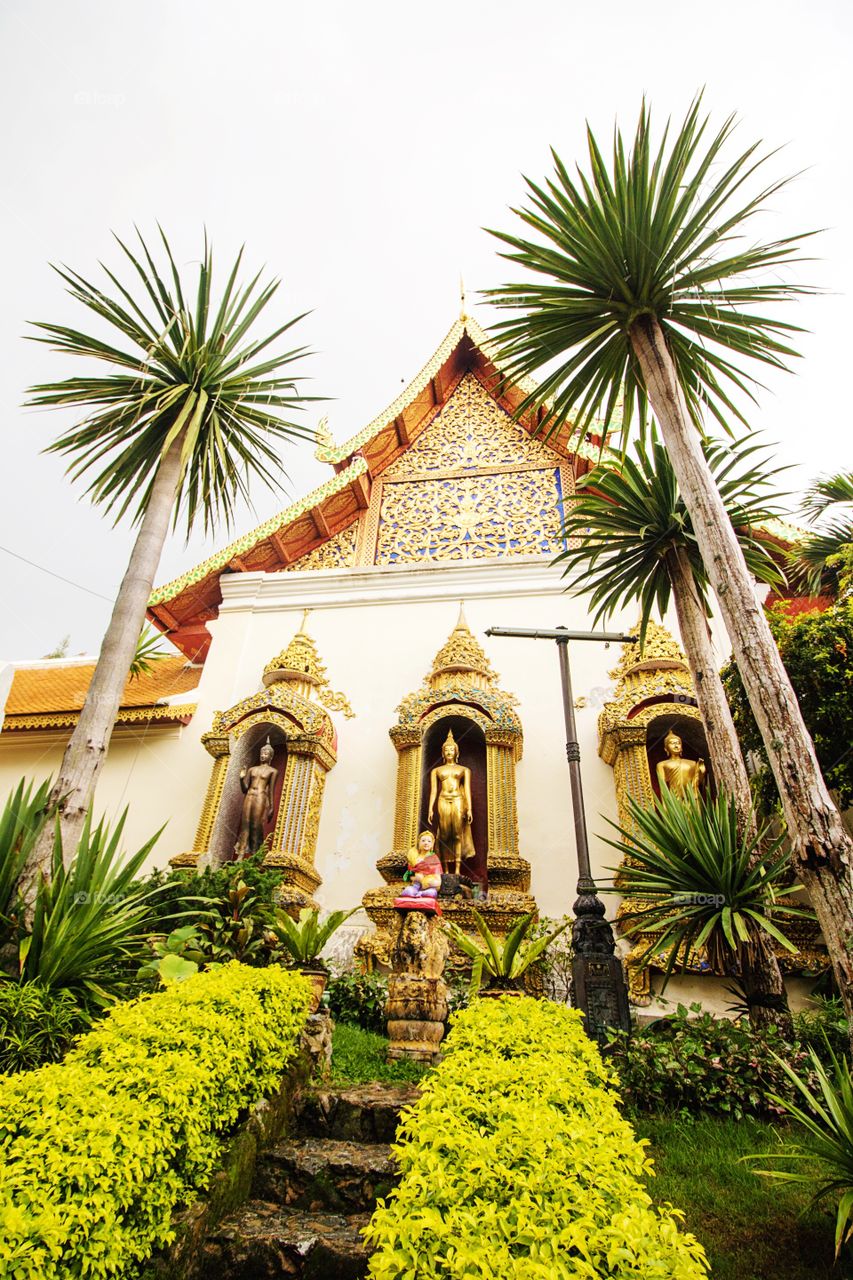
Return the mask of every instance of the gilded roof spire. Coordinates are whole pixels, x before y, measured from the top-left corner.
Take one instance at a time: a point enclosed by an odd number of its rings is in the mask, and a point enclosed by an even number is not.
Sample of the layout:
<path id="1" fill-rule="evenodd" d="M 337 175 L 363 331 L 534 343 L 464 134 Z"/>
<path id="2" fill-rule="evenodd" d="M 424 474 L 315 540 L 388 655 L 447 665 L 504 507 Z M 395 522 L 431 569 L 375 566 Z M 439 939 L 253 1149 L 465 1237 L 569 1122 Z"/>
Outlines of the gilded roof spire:
<path id="1" fill-rule="evenodd" d="M 453 631 L 434 659 L 429 679 L 433 687 L 439 687 L 449 679 L 455 681 L 467 679 L 473 686 L 486 687 L 494 684 L 497 678 L 480 644 L 470 630 L 464 611 L 464 602 L 460 602 L 459 614 Z"/>
<path id="2" fill-rule="evenodd" d="M 263 670 L 263 683 L 265 687 L 281 682 L 289 682 L 297 686 L 297 691 L 309 698 L 315 692 L 319 702 L 329 709 L 341 711 L 348 718 L 354 717 L 354 713 L 345 695 L 331 690 L 324 665 L 317 651 L 315 640 L 305 630 L 310 609 L 306 609 L 298 630 L 286 648 L 270 661 Z"/>

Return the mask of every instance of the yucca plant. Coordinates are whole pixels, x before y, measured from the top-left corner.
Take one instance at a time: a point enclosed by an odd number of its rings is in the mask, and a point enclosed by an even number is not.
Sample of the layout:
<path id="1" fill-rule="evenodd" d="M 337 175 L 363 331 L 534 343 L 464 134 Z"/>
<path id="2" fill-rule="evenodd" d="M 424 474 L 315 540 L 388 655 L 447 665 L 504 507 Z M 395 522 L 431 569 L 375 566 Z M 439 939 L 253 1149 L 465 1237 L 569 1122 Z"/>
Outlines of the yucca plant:
<path id="1" fill-rule="evenodd" d="M 35 843 L 50 816 L 49 798 L 52 784 L 50 778 L 39 785 L 23 777 L 14 792 L 8 796 L 0 814 L 0 929 L 10 929 L 17 912 L 15 889 Z"/>
<path id="2" fill-rule="evenodd" d="M 27 930 L 21 924 L 18 948 L 19 981 L 37 982 L 50 991 L 70 990 L 84 1008 L 105 1008 L 124 992 L 146 951 L 150 901 L 157 891 L 134 886 L 134 881 L 160 833 L 126 859 L 121 841 L 126 819 L 126 810 L 111 830 L 104 820 L 93 826 L 91 811 L 86 815 L 78 844 L 67 867 L 64 860 L 59 822 L 55 821 L 51 877 L 38 881 L 32 922 Z"/>
<path id="3" fill-rule="evenodd" d="M 533 912 L 522 916 L 514 925 L 503 942 L 492 933 L 483 917 L 475 908 L 471 908 L 477 931 L 485 944 L 483 948 L 452 921 L 442 921 L 442 928 L 460 951 L 472 961 L 470 992 L 475 995 L 480 989 L 484 972 L 488 977 L 488 988 L 512 989 L 517 987 L 518 981 L 554 940 L 570 926 L 571 920 L 567 919 L 559 926 L 533 942 L 525 943 L 534 921 Z"/>
<path id="4" fill-rule="evenodd" d="M 816 1090 L 808 1086 L 781 1057 L 776 1059 L 804 1100 L 802 1108 L 777 1095 L 770 1096 L 804 1131 L 803 1146 L 770 1155 L 771 1160 L 803 1166 L 799 1169 L 755 1169 L 759 1176 L 815 1186 L 812 1204 L 838 1196 L 835 1238 L 835 1256 L 837 1260 L 842 1247 L 853 1235 L 853 1080 L 849 1061 L 839 1057 L 827 1046 L 829 1066 L 825 1065 L 813 1047 L 809 1049 L 813 1073 L 818 1082 Z M 749 1161 L 766 1160 L 769 1153 L 747 1157 Z"/>
<path id="5" fill-rule="evenodd" d="M 623 894 L 630 904 L 620 914 L 625 934 L 651 936 L 641 960 L 648 963 L 659 957 L 664 967 L 664 987 L 674 971 L 684 970 L 692 953 L 704 948 L 711 966 L 717 972 L 740 975 L 752 1022 L 759 1027 L 771 1020 L 768 1015 L 779 1010 L 778 992 L 765 990 L 762 980 L 763 967 L 755 956 L 768 935 L 790 953 L 797 949 L 777 925 L 779 918 L 808 917 L 812 913 L 787 901 L 800 887 L 789 882 L 790 860 L 781 836 L 772 840 L 766 828 L 743 831 L 733 799 L 722 792 L 704 800 L 691 793 L 681 797 L 665 786 L 652 807 L 628 800 L 630 826 L 611 824 L 619 833 L 619 839 L 604 838 L 625 859 L 617 871 L 618 885 L 607 890 Z"/>
<path id="6" fill-rule="evenodd" d="M 796 354 L 791 343 L 799 327 L 782 318 L 780 306 L 812 290 L 784 278 L 785 269 L 801 259 L 801 236 L 764 240 L 750 230 L 786 181 L 761 182 L 767 160 L 758 143 L 732 151 L 734 116 L 712 132 L 697 97 L 680 125 L 654 140 L 650 111 L 643 103 L 633 139 L 626 143 L 617 127 L 608 157 L 588 129 L 589 166 L 575 176 L 555 153 L 553 175 L 540 184 L 528 180 L 526 204 L 516 210 L 522 234 L 496 232 L 507 258 L 528 277 L 487 291 L 488 299 L 511 315 L 494 326 L 495 354 L 506 377 L 515 381 L 541 372 L 541 383 L 519 406 L 520 413 L 546 406 L 542 429 L 605 434 L 621 414 L 622 445 L 635 428 L 645 431 L 651 412 L 657 420 L 779 789 L 796 870 L 814 903 L 848 1015 L 853 1019 L 853 957 L 847 944 L 853 933 L 853 844 L 822 776 L 814 748 L 764 614 L 756 605 L 753 580 L 701 445 L 705 413 L 723 422 L 744 417 L 745 396 L 755 395 L 755 364 L 784 369 Z"/>
<path id="7" fill-rule="evenodd" d="M 357 909 L 330 912 L 320 924 L 318 909 L 302 908 L 296 921 L 284 911 L 279 912 L 272 928 L 281 945 L 290 956 L 294 965 L 298 967 L 325 967 L 320 960 L 321 952 L 337 930 Z"/>
<path id="8" fill-rule="evenodd" d="M 92 680 L 54 785 L 51 800 L 60 807 L 64 846 L 69 857 L 75 847 L 113 729 L 124 686 L 135 657 L 149 599 L 169 525 L 183 522 L 188 535 L 200 520 L 206 532 L 220 519 L 229 526 L 239 498 L 246 499 L 251 477 L 273 487 L 282 472 L 282 446 L 314 435 L 310 429 L 292 422 L 292 414 L 306 404 L 293 371 L 306 352 L 304 347 L 268 352 L 302 317 L 298 316 L 255 338 L 249 333 L 280 287 L 277 279 L 260 284 L 260 272 L 241 284 L 242 249 L 227 274 L 219 297 L 213 291 L 213 251 L 205 236 L 194 289 L 187 287 L 162 229 L 160 262 L 140 234 L 136 251 L 116 237 L 135 288 L 105 266 L 106 287 L 94 284 L 72 269 L 55 268 L 73 299 L 112 334 L 112 342 L 64 325 L 39 322 L 34 339 L 61 353 L 109 366 L 105 375 L 90 373 L 32 387 L 29 406 L 77 410 L 83 417 L 48 449 L 69 459 L 69 475 L 86 483 L 86 494 L 118 521 L 128 514 L 139 531 L 102 645 Z M 51 870 L 52 838 L 49 831 L 38 840 L 21 884 L 30 909 L 39 873 Z"/>

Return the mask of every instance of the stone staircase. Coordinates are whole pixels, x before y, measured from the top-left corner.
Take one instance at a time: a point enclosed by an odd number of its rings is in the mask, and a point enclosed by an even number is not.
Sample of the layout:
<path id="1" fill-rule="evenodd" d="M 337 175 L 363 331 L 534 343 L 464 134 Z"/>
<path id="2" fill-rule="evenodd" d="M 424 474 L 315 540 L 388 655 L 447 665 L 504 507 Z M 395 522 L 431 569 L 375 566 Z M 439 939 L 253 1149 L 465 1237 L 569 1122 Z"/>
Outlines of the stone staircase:
<path id="1" fill-rule="evenodd" d="M 238 1213 L 222 1222 L 204 1243 L 197 1273 L 209 1280 L 276 1280 L 280 1277 L 304 1277 L 308 1280 L 356 1280 L 367 1275 L 368 1256 L 359 1231 L 367 1224 L 378 1197 L 387 1195 L 395 1182 L 395 1172 L 388 1148 L 394 1137 L 401 1108 L 419 1096 L 416 1087 L 369 1084 L 335 1092 L 313 1091 L 305 1094 L 298 1106 L 297 1135 L 284 1140 L 258 1160 L 249 1201 Z"/>

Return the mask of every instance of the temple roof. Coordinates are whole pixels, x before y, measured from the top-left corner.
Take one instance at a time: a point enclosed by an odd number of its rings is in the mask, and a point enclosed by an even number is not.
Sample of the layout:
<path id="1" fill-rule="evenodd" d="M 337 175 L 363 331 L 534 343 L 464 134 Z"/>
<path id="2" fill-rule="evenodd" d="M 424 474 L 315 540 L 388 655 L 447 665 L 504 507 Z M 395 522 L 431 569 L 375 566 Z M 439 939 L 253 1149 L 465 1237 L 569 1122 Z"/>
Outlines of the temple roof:
<path id="1" fill-rule="evenodd" d="M 58 661 L 43 665 L 16 668 L 6 704 L 2 731 L 70 727 L 76 722 L 95 669 L 95 662 Z M 151 670 L 127 681 L 122 697 L 116 723 L 153 722 L 187 722 L 195 712 L 196 704 L 175 701 L 198 686 L 202 667 L 193 666 L 180 656 L 170 656 L 153 663 Z"/>
<path id="2" fill-rule="evenodd" d="M 352 437 L 337 446 L 323 430 L 315 457 L 333 467 L 335 474 L 317 489 L 169 583 L 156 589 L 149 600 L 149 618 L 189 657 L 202 662 L 211 638 L 205 624 L 216 617 L 222 596 L 219 581 L 222 572 L 277 572 L 298 566 L 318 548 L 353 529 L 361 512 L 368 508 L 372 484 L 407 451 L 432 422 L 466 373 L 472 373 L 504 411 L 513 415 L 534 384 L 527 382 L 511 383 L 503 376 L 486 333 L 475 321 L 465 315 L 455 322 L 435 352 L 402 393 L 382 412 Z M 571 463 L 577 473 L 585 472 L 598 456 L 598 441 L 585 441 L 568 450 L 572 427 L 567 425 L 548 439 L 548 447 L 557 458 Z M 547 408 L 541 407 L 517 421 L 531 436 L 537 432 L 546 416 Z"/>

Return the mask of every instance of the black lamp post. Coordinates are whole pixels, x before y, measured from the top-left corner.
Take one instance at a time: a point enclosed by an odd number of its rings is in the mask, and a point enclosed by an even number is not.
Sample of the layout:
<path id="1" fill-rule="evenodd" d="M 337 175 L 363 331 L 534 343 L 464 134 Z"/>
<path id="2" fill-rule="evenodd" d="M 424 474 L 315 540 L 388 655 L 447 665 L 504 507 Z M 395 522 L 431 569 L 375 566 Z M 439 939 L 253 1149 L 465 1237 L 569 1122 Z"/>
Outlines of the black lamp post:
<path id="1" fill-rule="evenodd" d="M 574 632 L 561 627 L 552 629 L 525 629 L 493 627 L 486 630 L 488 636 L 553 640 L 557 645 L 561 678 L 566 735 L 566 749 L 569 771 L 578 866 L 577 898 L 574 904 L 572 984 L 572 1003 L 582 1011 L 587 1033 L 601 1044 L 606 1043 L 608 1027 L 630 1031 L 628 1000 L 621 964 L 615 956 L 615 940 L 591 873 L 580 764 L 580 749 L 577 737 L 568 649 L 569 640 L 606 642 L 637 643 L 637 636 L 603 632 Z"/>

